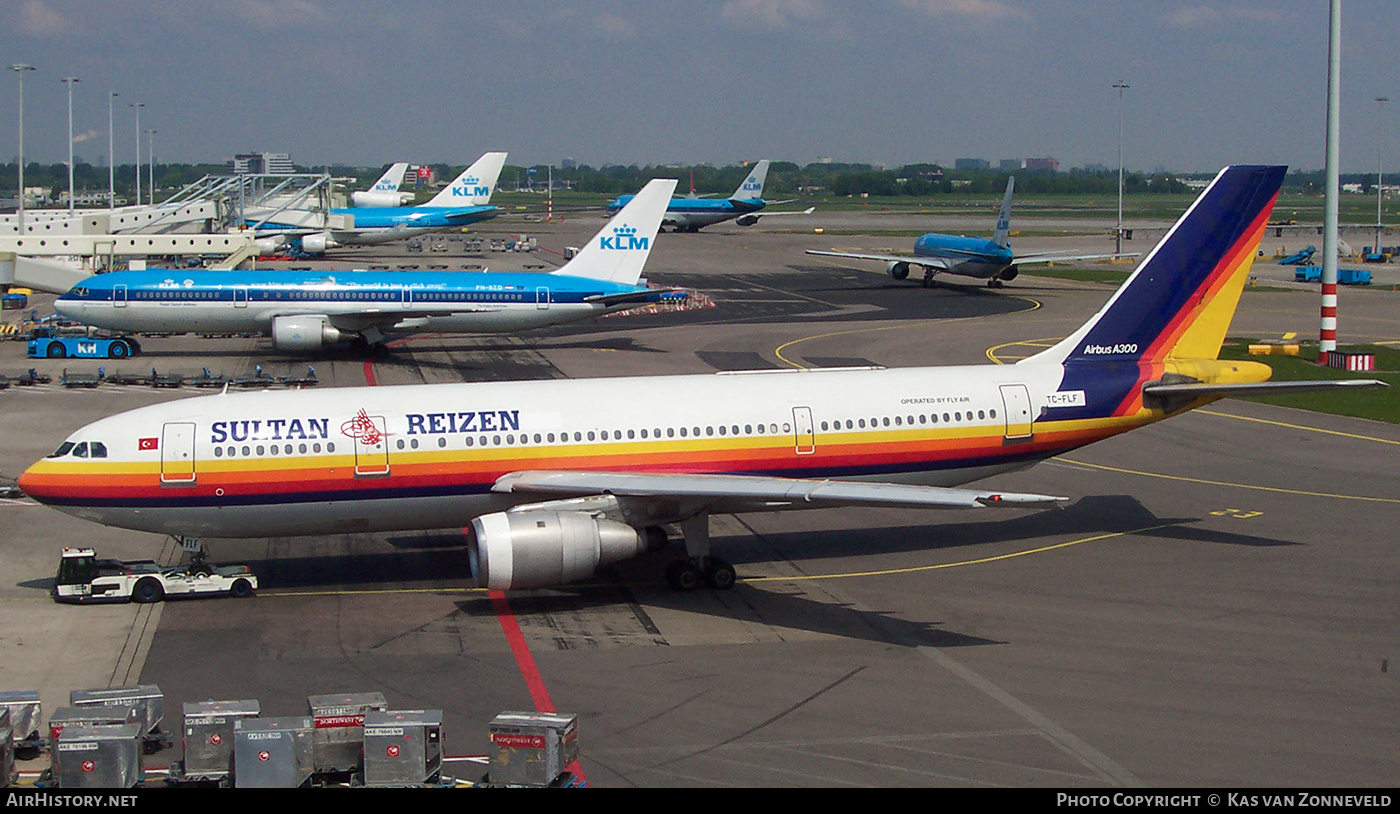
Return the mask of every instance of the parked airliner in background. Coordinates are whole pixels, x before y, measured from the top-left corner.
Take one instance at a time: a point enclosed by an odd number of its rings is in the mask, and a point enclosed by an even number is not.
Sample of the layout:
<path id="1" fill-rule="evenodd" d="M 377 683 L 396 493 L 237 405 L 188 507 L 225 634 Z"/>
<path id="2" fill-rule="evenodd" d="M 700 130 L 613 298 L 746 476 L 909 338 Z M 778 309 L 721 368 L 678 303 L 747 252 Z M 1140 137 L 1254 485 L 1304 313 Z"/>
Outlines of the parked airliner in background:
<path id="1" fill-rule="evenodd" d="M 309 271 L 228 271 L 176 270 L 116 271 L 87 278 L 55 301 L 55 310 L 72 320 L 117 331 L 175 333 L 261 333 L 271 336 L 275 348 L 285 351 L 315 350 L 345 339 L 375 344 L 397 335 L 423 331 L 481 333 L 511 332 L 588 318 L 658 300 L 667 294 L 639 280 L 676 181 L 652 181 L 569 261 L 553 273 Z"/>
<path id="2" fill-rule="evenodd" d="M 413 199 L 412 193 L 399 192 L 399 188 L 408 166 L 408 162 L 400 162 L 392 165 L 374 185 L 368 190 L 352 192 L 350 197 L 351 205 L 358 208 L 375 208 L 398 207 Z"/>
<path id="3" fill-rule="evenodd" d="M 924 234 L 915 241 L 913 257 L 888 254 L 809 250 L 808 254 L 885 262 L 887 273 L 896 280 L 905 280 L 913 267 L 923 268 L 923 286 L 930 286 L 936 274 L 942 272 L 986 280 L 989 287 L 1000 287 L 1017 276 L 1021 265 L 1134 256 L 1098 253 L 1094 254 L 1048 254 L 1014 255 L 1009 242 L 1009 223 L 1015 176 L 1009 178 L 992 239 L 933 233 Z"/>
<path id="4" fill-rule="evenodd" d="M 1053 506 L 1066 498 L 955 486 L 1013 470 L 1229 396 L 1272 390 L 1380 385 L 1374 381 L 1268 383 L 1267 365 L 1217 357 L 1287 168 L 1242 165 L 1225 169 L 1097 314 L 1062 342 L 1017 364 L 897 369 L 880 368 L 427 385 L 227 394 L 169 402 L 130 411 L 82 427 L 18 479 L 23 492 L 66 513 L 111 526 L 183 536 L 256 537 L 472 526 L 467 553 L 477 582 L 491 589 L 535 588 L 585 579 L 599 566 L 629 558 L 665 541 L 662 524 L 679 523 L 688 555 L 672 564 L 667 575 L 677 588 L 732 586 L 735 569 L 711 554 L 707 518 L 714 513 L 862 505 L 941 508 Z"/>
<path id="5" fill-rule="evenodd" d="M 271 215 L 265 222 L 253 214 L 244 216 L 250 225 L 255 225 L 259 235 L 272 237 L 283 235 L 299 238 L 302 251 L 309 254 L 319 254 L 329 249 L 345 246 L 378 244 L 463 226 L 495 217 L 499 209 L 489 203 L 507 156 L 506 152 L 491 152 L 483 155 L 433 198 L 423 205 L 331 209 L 329 221 L 322 213 L 303 210 L 287 210 Z"/>
<path id="6" fill-rule="evenodd" d="M 760 212 L 769 202 L 762 198 L 770 161 L 766 159 L 758 162 L 732 195 L 725 199 L 705 199 L 692 195 L 675 198 L 670 202 L 662 225 L 678 231 L 698 232 L 703 227 L 732 219 L 741 226 L 752 226 L 762 217 L 810 214 L 814 208 L 799 212 Z M 622 195 L 609 204 L 609 211 L 614 212 L 625 206 L 632 196 Z"/>

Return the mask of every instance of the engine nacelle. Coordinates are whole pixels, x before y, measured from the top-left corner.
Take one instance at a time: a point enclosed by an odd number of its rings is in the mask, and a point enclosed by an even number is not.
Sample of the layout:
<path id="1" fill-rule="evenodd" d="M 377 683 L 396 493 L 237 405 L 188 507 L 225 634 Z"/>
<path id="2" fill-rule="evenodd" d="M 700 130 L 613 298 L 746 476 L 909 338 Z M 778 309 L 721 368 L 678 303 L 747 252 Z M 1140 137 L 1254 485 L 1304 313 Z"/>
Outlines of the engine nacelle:
<path id="1" fill-rule="evenodd" d="M 887 272 L 894 280 L 904 280 L 909 276 L 910 270 L 910 264 L 905 262 L 890 262 L 887 266 Z"/>
<path id="2" fill-rule="evenodd" d="M 319 315 L 275 316 L 271 324 L 271 335 L 274 347 L 280 351 L 308 351 L 321 349 L 327 345 L 349 338 L 330 324 L 327 317 Z"/>
<path id="3" fill-rule="evenodd" d="M 757 215 L 747 214 L 746 215 L 742 215 L 735 219 L 736 224 L 743 226 L 751 226 L 757 224 L 761 217 Z"/>
<path id="4" fill-rule="evenodd" d="M 1005 281 L 1009 281 L 1014 279 L 1018 276 L 1019 272 L 1018 268 L 1015 266 L 1011 266 L 998 274 L 998 279 Z"/>
<path id="5" fill-rule="evenodd" d="M 383 208 L 398 207 L 402 205 L 404 195 L 398 191 L 391 192 L 367 190 L 353 192 L 350 198 L 352 206 L 362 208 Z"/>
<path id="6" fill-rule="evenodd" d="M 261 254 L 270 254 L 277 251 L 283 247 L 286 242 L 286 237 L 278 235 L 254 239 L 255 246 Z"/>
<path id="7" fill-rule="evenodd" d="M 494 590 L 541 588 L 577 581 L 591 576 L 597 567 L 635 557 L 647 550 L 646 538 L 631 526 L 579 512 L 523 511 L 494 513 L 473 518 L 473 539 L 469 542 L 468 555 L 471 569 L 478 586 Z"/>
<path id="8" fill-rule="evenodd" d="M 341 245 L 327 232 L 302 235 L 301 242 L 302 251 L 309 254 L 320 254 L 331 248 L 336 248 Z"/>

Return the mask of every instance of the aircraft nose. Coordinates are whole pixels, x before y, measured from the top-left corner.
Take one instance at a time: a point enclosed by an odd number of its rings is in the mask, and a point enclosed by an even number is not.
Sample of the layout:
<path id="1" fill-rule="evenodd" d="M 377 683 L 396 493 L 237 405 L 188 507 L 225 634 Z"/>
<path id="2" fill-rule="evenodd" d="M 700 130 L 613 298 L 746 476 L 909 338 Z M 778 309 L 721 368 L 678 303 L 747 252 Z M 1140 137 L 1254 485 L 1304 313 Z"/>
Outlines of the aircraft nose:
<path id="1" fill-rule="evenodd" d="M 40 461 L 27 468 L 17 479 L 17 484 L 20 490 L 27 496 L 41 503 L 48 503 L 58 496 L 57 484 L 53 477 L 45 472 L 45 462 Z"/>

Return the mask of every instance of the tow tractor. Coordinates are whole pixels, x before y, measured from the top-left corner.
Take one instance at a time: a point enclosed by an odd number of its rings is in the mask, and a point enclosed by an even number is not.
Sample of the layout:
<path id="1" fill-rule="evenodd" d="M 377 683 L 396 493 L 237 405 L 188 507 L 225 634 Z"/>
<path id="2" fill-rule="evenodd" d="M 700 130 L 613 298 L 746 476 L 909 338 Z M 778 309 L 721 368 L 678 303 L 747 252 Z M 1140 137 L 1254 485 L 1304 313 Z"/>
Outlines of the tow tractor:
<path id="1" fill-rule="evenodd" d="M 150 560 L 124 561 L 97 558 L 92 548 L 65 547 L 62 552 L 52 595 L 55 601 L 71 603 L 122 602 L 154 603 L 165 598 L 204 595 L 226 595 L 238 598 L 250 596 L 258 588 L 258 579 L 247 565 L 211 565 L 200 556 L 187 566 L 162 566 Z"/>

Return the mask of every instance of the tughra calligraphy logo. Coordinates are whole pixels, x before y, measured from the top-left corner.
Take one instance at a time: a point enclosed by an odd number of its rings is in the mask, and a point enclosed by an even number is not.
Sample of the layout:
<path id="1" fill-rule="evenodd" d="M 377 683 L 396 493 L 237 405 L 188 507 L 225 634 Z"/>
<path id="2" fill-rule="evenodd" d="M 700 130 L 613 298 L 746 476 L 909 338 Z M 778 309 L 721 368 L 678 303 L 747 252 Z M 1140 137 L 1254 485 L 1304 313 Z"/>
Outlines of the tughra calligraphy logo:
<path id="1" fill-rule="evenodd" d="M 344 435 L 353 438 L 365 445 L 370 446 L 376 445 L 382 440 L 383 435 L 372 419 L 367 414 L 362 407 L 355 416 L 341 425 L 340 430 Z"/>

